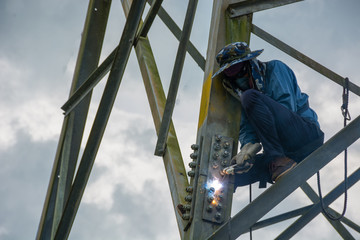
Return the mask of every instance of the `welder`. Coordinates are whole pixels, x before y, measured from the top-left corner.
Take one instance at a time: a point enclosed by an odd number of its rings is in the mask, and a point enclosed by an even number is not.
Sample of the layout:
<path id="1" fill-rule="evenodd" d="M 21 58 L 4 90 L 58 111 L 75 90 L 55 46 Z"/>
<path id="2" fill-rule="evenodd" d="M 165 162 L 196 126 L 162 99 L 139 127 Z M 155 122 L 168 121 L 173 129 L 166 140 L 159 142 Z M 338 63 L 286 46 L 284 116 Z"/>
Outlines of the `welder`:
<path id="1" fill-rule="evenodd" d="M 320 128 L 317 115 L 309 105 L 309 96 L 301 91 L 294 73 L 287 65 L 278 60 L 263 62 L 256 58 L 264 51 L 262 50 L 251 51 L 246 42 L 235 42 L 225 46 L 215 57 L 220 68 L 212 77 L 219 75 L 225 89 L 241 103 L 241 117 L 239 139 L 241 145 L 240 151 L 232 160 L 235 165 L 229 169 L 225 169 L 226 174 L 235 171 L 236 183 L 239 186 L 259 181 L 262 186 L 265 182 L 273 183 L 296 166 L 303 159 L 316 149 L 323 144 L 324 134 Z"/>

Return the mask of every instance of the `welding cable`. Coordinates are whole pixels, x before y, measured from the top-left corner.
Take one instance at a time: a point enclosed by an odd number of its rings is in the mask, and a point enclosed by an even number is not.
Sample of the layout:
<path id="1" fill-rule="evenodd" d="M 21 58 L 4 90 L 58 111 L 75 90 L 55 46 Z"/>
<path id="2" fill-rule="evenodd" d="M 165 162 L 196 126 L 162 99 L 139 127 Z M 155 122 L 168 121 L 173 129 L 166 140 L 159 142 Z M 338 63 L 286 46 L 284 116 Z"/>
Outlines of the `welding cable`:
<path id="1" fill-rule="evenodd" d="M 249 201 L 251 205 L 252 199 L 252 185 L 250 182 L 249 187 Z M 250 240 L 252 240 L 252 227 L 250 227 L 249 232 Z"/>
<path id="2" fill-rule="evenodd" d="M 317 175 L 317 180 L 319 196 L 320 201 L 323 213 L 330 219 L 334 221 L 337 221 L 344 217 L 346 211 L 347 205 L 347 188 L 348 183 L 347 174 L 347 147 L 344 151 L 344 203 L 343 210 L 340 216 L 336 217 L 335 217 L 328 212 L 325 208 L 321 191 L 320 177 L 320 173 L 318 170 Z M 351 118 L 350 114 L 348 110 L 349 94 L 349 79 L 345 77 L 345 83 L 344 81 L 342 100 L 343 98 L 343 103 L 341 107 L 342 114 L 344 118 L 344 127 L 346 127 L 348 119 L 350 122 Z"/>

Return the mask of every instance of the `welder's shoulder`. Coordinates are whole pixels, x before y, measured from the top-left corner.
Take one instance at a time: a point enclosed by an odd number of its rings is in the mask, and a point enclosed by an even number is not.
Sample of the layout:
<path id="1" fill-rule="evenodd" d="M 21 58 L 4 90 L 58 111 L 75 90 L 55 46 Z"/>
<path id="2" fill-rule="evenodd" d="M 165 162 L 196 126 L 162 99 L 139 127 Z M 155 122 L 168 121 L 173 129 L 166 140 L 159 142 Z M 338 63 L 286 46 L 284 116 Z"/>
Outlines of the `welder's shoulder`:
<path id="1" fill-rule="evenodd" d="M 273 60 L 266 62 L 267 69 L 284 69 L 289 70 L 290 68 L 283 62 L 279 60 Z"/>

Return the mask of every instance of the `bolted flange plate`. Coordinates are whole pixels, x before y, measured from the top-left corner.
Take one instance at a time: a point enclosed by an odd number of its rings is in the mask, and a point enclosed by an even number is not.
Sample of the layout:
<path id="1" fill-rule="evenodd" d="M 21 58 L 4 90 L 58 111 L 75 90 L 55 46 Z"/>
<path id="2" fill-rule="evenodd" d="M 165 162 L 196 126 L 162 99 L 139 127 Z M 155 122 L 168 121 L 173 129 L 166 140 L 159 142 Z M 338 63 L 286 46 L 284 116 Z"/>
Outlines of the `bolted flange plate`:
<path id="1" fill-rule="evenodd" d="M 233 146 L 233 139 L 229 137 L 219 135 L 215 135 L 212 139 L 208 171 L 207 180 L 205 188 L 205 193 L 203 211 L 203 219 L 216 223 L 221 223 L 224 221 L 227 205 L 227 200 L 228 190 L 227 183 L 229 178 L 225 177 L 221 174 L 222 170 L 227 167 L 231 165 L 231 161 Z"/>

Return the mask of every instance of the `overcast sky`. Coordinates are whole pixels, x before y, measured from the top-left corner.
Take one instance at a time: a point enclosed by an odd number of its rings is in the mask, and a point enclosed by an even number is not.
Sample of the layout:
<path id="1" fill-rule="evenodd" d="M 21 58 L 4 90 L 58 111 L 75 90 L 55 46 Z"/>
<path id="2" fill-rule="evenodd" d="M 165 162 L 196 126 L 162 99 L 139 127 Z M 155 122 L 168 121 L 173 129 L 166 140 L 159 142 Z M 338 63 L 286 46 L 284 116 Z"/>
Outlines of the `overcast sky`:
<path id="1" fill-rule="evenodd" d="M 67 100 L 89 1 L 51 0 L 1 0 L 0 5 L 0 115 L 1 119 L 0 126 L 0 240 L 35 239 L 44 202 L 63 118 L 60 106 Z M 107 129 L 69 239 L 179 239 L 178 231 L 162 159 L 153 155 L 156 138 L 154 127 L 136 58 L 132 52 Z M 357 0 L 310 0 L 254 14 L 253 22 L 258 26 L 356 84 L 360 85 L 359 63 L 360 59 L 360 16 L 358 12 L 360 4 Z M 342 87 L 334 83 L 253 35 L 250 43 L 252 50 L 265 49 L 259 59 L 265 61 L 276 59 L 282 60 L 294 70 L 302 90 L 310 95 L 310 105 L 318 114 L 320 123 L 327 140 L 342 128 L 341 101 Z M 195 143 L 203 73 L 193 60 L 187 55 L 173 118 L 186 168 L 189 161 L 190 145 Z M 177 50 L 178 42 L 157 17 L 149 35 L 164 87 L 167 92 Z M 205 57 L 206 53 L 212 6 L 212 0 L 199 0 L 198 9 L 190 39 Z M 113 1 L 101 59 L 105 59 L 119 41 L 125 20 L 120 1 Z M 323 217 L 319 215 L 293 238 L 296 239 L 341 239 L 337 233 Z M 321 171 L 323 191 L 324 195 L 334 188 L 343 178 L 343 161 L 341 155 Z M 297 190 L 266 216 L 273 215 L 305 206 L 312 203 L 301 190 Z M 349 192 L 346 216 L 360 225 L 360 188 L 358 183 Z M 183 25 L 187 1 L 165 0 L 162 6 L 168 11 L 179 26 Z M 253 232 L 254 239 L 272 239 L 282 232 L 293 220 Z M 233 202 L 233 215 L 248 203 L 248 187 L 236 190 Z M 88 133 L 104 86 L 105 79 L 95 89 L 89 115 L 85 137 Z M 359 167 L 360 146 L 359 140 L 349 148 L 349 174 Z M 349 109 L 353 119 L 360 114 L 360 98 L 350 93 Z M 342 197 L 331 206 L 341 213 L 343 201 Z M 316 189 L 316 180 L 313 176 L 308 182 Z M 254 196 L 258 196 L 264 190 L 258 190 L 255 184 Z M 358 240 L 360 234 L 350 230 Z M 238 239 L 249 239 L 246 234 Z"/>

